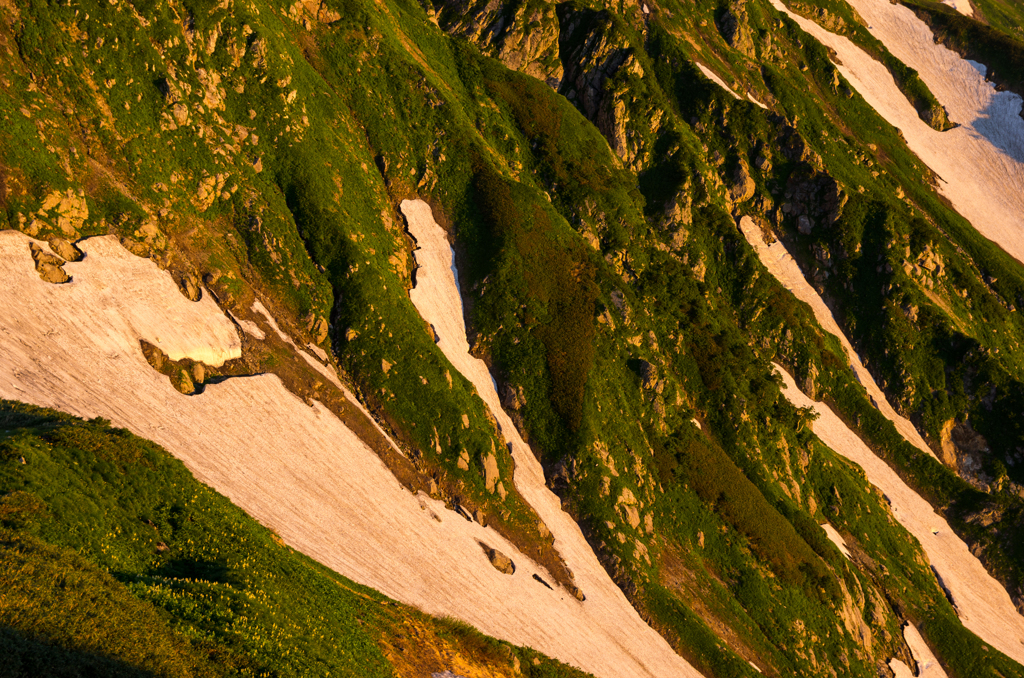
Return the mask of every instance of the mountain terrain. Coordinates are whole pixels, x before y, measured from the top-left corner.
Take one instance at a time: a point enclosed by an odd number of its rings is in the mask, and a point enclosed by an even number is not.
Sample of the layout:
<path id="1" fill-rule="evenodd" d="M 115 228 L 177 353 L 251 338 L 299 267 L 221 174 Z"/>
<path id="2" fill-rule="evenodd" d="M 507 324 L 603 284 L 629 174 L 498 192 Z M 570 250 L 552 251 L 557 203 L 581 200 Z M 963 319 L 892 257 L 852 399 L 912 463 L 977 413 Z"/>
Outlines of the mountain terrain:
<path id="1" fill-rule="evenodd" d="M 1024 83 L 1024 9 L 1014 0 L 714 0 L 567 0 L 0 0 L 0 642 L 0 676 L 186 675 L 517 676 L 1024 676 Z"/>

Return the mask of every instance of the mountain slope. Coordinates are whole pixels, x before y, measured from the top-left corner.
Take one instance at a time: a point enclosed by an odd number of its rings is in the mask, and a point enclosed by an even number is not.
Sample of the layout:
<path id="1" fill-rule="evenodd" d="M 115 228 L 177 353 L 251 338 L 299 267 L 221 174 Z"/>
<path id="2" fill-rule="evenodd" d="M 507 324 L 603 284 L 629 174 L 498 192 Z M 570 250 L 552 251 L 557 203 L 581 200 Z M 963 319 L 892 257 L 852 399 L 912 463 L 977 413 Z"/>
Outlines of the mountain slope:
<path id="1" fill-rule="evenodd" d="M 883 29 L 882 17 L 927 32 L 905 9 L 867 2 L 776 5 L 759 0 L 731 3 L 349 2 L 119 2 L 5 4 L 0 37 L 0 223 L 36 239 L 4 233 L 7 306 L 2 396 L 108 418 L 166 446 L 192 470 L 305 552 L 343 574 L 431 612 L 453 614 L 513 643 L 527 643 L 603 676 L 689 664 L 704 675 L 879 675 L 915 663 L 900 627 L 912 622 L 948 676 L 1020 675 L 1019 656 L 953 604 L 919 545 L 864 476 L 817 438 L 812 410 L 791 405 L 773 362 L 833 413 L 949 524 L 1020 608 L 1022 597 L 1022 322 L 1024 275 L 1014 255 L 1016 210 L 985 220 L 1022 170 L 1018 150 L 989 141 L 1021 124 L 1013 115 L 984 119 Z M 487 365 L 492 382 L 460 372 L 444 327 L 415 300 L 426 266 L 414 221 L 399 205 L 428 205 L 454 250 L 462 306 L 449 296 L 446 322 L 463 312 L 470 353 Z M 836 321 L 828 328 L 765 269 L 740 222 L 782 241 Z M 133 260 L 104 234 L 166 271 L 101 279 Z M 519 574 L 500 575 L 474 539 L 513 557 Z M 955 175 L 969 144 L 995 174 Z M 397 565 L 396 535 L 413 535 L 414 575 Z M 1015 104 L 975 78 L 980 101 Z M 611 641 L 600 639 L 615 619 L 637 629 Z M 839 531 L 852 557 L 845 557 L 820 524 Z M 194 308 L 206 308 L 206 320 L 175 328 Z M 855 370 L 836 327 L 861 358 Z M 512 426 L 525 443 L 506 448 Z"/>

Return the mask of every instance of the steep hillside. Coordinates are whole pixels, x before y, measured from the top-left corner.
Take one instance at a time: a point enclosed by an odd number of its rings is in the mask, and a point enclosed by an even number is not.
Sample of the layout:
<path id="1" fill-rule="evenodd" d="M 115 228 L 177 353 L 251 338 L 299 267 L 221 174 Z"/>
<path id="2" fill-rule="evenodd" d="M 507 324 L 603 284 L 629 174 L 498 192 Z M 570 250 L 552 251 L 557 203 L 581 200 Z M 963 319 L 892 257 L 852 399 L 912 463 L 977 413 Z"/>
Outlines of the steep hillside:
<path id="1" fill-rule="evenodd" d="M 1024 252 L 1024 129 L 1016 70 L 1021 25 L 1015 5 L 988 1 L 951 9 L 916 0 L 657 2 L 425 0 L 17 1 L 0 1 L 0 230 L 0 397 L 110 422 L 161 446 L 236 507 L 208 492 L 152 446 L 117 431 L 8 403 L 3 559 L 27 564 L 10 582 L 19 592 L 50 591 L 47 571 L 73 572 L 78 592 L 105 591 L 95 630 L 64 624 L 54 609 L 28 611 L 12 597 L 0 603 L 6 641 L 36 667 L 43 643 L 59 644 L 71 662 L 113 662 L 128 672 L 308 674 L 330 666 L 377 666 L 382 674 L 570 671 L 532 662 L 537 651 L 598 676 L 906 676 L 919 663 L 952 677 L 1024 675 Z M 160 506 L 186 506 L 189 491 L 218 507 L 198 534 Z M 244 551 L 215 533 L 227 524 L 258 542 L 259 579 L 247 579 Z M 214 570 L 166 574 L 179 550 L 187 567 L 205 567 L 209 549 L 225 549 Z M 342 628 L 356 660 L 323 646 L 324 629 Z M 287 626 L 311 664 L 292 663 L 275 624 Z M 105 460 L 126 438 L 149 462 Z M 242 610 L 258 589 L 273 598 L 273 613 Z M 121 521 L 166 546 L 118 537 Z M 294 552 L 279 545 L 240 511 L 273 529 Z M 142 657 L 136 646 L 151 636 L 161 651 Z M 461 621 L 438 621 L 380 597 Z M 139 609 L 136 625 L 114 610 Z"/>

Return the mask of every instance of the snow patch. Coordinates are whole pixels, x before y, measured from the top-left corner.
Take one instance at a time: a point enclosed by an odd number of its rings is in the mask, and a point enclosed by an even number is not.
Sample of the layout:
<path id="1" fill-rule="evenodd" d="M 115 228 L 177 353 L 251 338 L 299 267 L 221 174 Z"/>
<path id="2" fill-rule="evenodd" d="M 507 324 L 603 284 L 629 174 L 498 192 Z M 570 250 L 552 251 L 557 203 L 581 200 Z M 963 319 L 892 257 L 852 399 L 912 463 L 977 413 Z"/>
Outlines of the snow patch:
<path id="1" fill-rule="evenodd" d="M 612 582 L 571 517 L 562 510 L 559 498 L 546 487 L 542 468 L 503 409 L 486 364 L 469 353 L 461 299 L 451 267 L 451 249 L 443 230 L 434 220 L 429 205 L 420 200 L 404 200 L 400 206 L 418 248 L 413 253 L 417 261 L 416 286 L 410 292 L 410 299 L 426 321 L 434 326 L 440 338 L 438 345 L 453 366 L 469 380 L 496 419 L 515 459 L 515 486 L 553 533 L 555 546 L 575 576 L 577 585 L 586 595 L 586 602 L 566 601 L 574 619 L 566 629 L 558 629 L 560 642 L 535 645 L 539 649 L 549 648 L 551 655 L 561 658 L 572 657 L 572 662 L 597 675 L 638 675 L 697 676 L 701 675 L 673 651 L 666 641 L 641 619 L 617 586 Z M 582 644 L 600 647 L 586 653 L 580 652 Z M 550 621 L 544 621 L 545 634 L 555 632 Z M 559 596 L 568 596 L 560 587 L 553 591 Z"/>
<path id="2" fill-rule="evenodd" d="M 804 277 L 798 265 L 780 240 L 768 246 L 764 241 L 760 230 L 750 217 L 744 215 L 739 222 L 739 228 L 762 262 L 771 274 L 796 297 L 810 306 L 817 321 L 825 330 L 838 338 L 848 357 L 850 366 L 858 380 L 865 388 L 872 401 L 882 414 L 891 421 L 906 440 L 931 456 L 935 456 L 911 422 L 896 412 L 863 364 L 826 304 Z"/>
<path id="3" fill-rule="evenodd" d="M 845 541 L 833 525 L 827 522 L 821 525 L 827 536 L 847 559 L 851 559 L 851 554 Z"/>
<path id="4" fill-rule="evenodd" d="M 1018 662 L 1024 662 L 1024 618 L 1017 611 L 1007 592 L 985 569 L 981 563 L 925 500 L 917 494 L 883 461 L 826 405 L 811 400 L 796 385 L 792 377 L 777 364 L 776 369 L 784 381 L 783 395 L 795 406 L 812 408 L 820 417 L 811 424 L 815 434 L 832 450 L 862 467 L 869 482 L 883 492 L 897 521 L 919 541 L 941 584 L 954 597 L 958 614 L 963 625 L 985 641 Z M 932 532 L 934 525 L 940 529 L 937 535 Z"/>
<path id="5" fill-rule="evenodd" d="M 1020 117 L 1021 97 L 1010 92 L 997 92 L 974 65 L 934 41 L 933 33 L 909 8 L 882 0 L 850 0 L 850 4 L 865 20 L 873 33 L 894 55 L 916 71 L 948 112 L 950 120 L 962 126 L 940 133 L 924 123 L 896 85 L 886 68 L 844 37 L 830 33 L 813 22 L 791 12 L 778 0 L 771 0 L 774 7 L 797 22 L 803 30 L 837 52 L 837 69 L 880 115 L 902 131 L 908 146 L 941 179 L 940 191 L 975 228 L 1020 261 L 1024 261 L 1024 121 Z"/>
<path id="6" fill-rule="evenodd" d="M 237 327 L 211 302 L 188 302 L 169 275 L 150 261 L 127 253 L 114 238 L 87 239 L 81 246 L 90 255 L 81 262 L 67 264 L 74 280 L 61 286 L 43 282 L 35 271 L 26 235 L 0 231 L 0 288 L 5 296 L 0 321 L 0 397 L 58 409 L 86 418 L 103 417 L 157 443 L 184 462 L 200 481 L 207 483 L 278 534 L 287 544 L 350 578 L 433 615 L 456 617 L 499 639 L 533 647 L 602 677 L 698 675 L 673 654 L 667 644 L 639 619 L 622 596 L 612 601 L 589 576 L 582 581 L 592 596 L 583 604 L 560 589 L 553 591 L 537 583 L 533 574 L 550 581 L 550 575 L 499 535 L 446 509 L 442 502 L 404 489 L 375 453 L 326 408 L 297 399 L 272 373 L 209 383 L 201 395 L 184 396 L 146 362 L 138 341 L 143 337 L 171 355 L 218 363 L 240 355 Z M 512 557 L 517 567 L 513 576 L 496 571 L 479 545 L 481 541 Z"/>
<path id="7" fill-rule="evenodd" d="M 917 663 L 919 672 L 917 678 L 947 678 L 947 675 L 915 626 L 908 623 L 903 630 L 905 640 L 914 659 Z M 914 672 L 901 661 L 895 658 L 890 661 L 889 665 L 897 678 L 914 678 Z"/>
<path id="8" fill-rule="evenodd" d="M 724 89 L 736 99 L 742 99 L 729 85 L 728 86 L 722 78 L 703 64 L 699 62 L 694 62 L 703 74 L 709 79 Z"/>

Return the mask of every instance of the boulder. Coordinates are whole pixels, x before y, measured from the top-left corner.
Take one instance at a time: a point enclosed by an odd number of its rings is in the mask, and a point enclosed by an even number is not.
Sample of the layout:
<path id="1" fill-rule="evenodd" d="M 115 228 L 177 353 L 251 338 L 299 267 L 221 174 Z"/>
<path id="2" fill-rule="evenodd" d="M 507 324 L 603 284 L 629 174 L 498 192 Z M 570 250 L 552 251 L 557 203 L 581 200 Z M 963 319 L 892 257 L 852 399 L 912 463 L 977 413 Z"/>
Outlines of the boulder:
<path id="1" fill-rule="evenodd" d="M 50 238 L 48 242 L 52 250 L 60 257 L 68 261 L 76 262 L 81 260 L 84 256 L 83 252 L 75 245 L 66 239 L 54 236 Z"/>
<path id="2" fill-rule="evenodd" d="M 493 452 L 485 456 L 483 460 L 485 483 L 487 490 L 492 493 L 495 491 L 495 487 L 499 479 L 499 471 L 497 461 Z"/>
<path id="3" fill-rule="evenodd" d="M 756 185 L 750 174 L 749 170 L 745 162 L 742 161 L 737 164 L 733 177 L 734 183 L 730 191 L 729 196 L 732 203 L 739 203 L 748 200 L 754 195 L 756 189 Z"/>
<path id="4" fill-rule="evenodd" d="M 515 564 L 509 557 L 496 549 L 491 548 L 487 548 L 487 555 L 490 562 L 496 569 L 505 574 L 512 575 L 515 571 Z"/>
<path id="5" fill-rule="evenodd" d="M 34 243 L 30 243 L 30 251 L 38 274 L 43 281 L 55 284 L 61 284 L 69 281 L 70 277 L 65 272 L 62 267 L 66 263 L 63 259 L 45 251 L 39 246 Z"/>
<path id="6" fill-rule="evenodd" d="M 178 279 L 178 285 L 180 290 L 185 297 L 194 302 L 198 302 L 201 299 L 202 293 L 198 277 L 194 274 L 188 273 L 181 275 Z"/>

